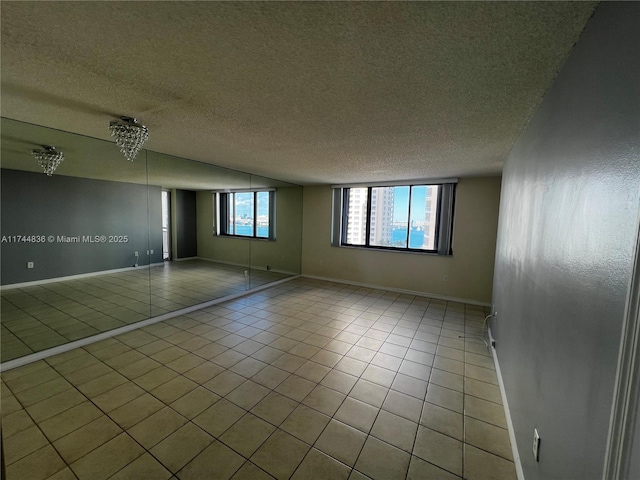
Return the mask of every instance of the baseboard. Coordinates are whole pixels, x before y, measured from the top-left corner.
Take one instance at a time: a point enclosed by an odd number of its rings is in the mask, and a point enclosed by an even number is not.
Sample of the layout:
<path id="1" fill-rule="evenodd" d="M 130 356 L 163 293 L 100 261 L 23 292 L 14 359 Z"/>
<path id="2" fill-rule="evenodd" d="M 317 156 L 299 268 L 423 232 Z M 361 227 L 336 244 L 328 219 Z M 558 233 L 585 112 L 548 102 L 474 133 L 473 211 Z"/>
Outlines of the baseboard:
<path id="1" fill-rule="evenodd" d="M 213 300 L 188 307 L 145 320 L 129 325 L 61 345 L 12 360 L 0 363 L 0 372 L 4 372 L 16 368 L 56 355 L 100 341 L 141 328 L 166 320 L 212 306 L 249 295 L 281 284 L 295 279 L 300 277 L 297 275 L 279 280 L 250 289 L 244 292 L 233 294 Z"/>
<path id="2" fill-rule="evenodd" d="M 0 286 L 1 291 L 41 285 L 64 281 L 73 280 L 111 274 L 118 273 L 145 268 L 163 266 L 164 262 L 151 264 L 107 270 L 86 273 L 46 279 L 32 281 Z"/>
<path id="3" fill-rule="evenodd" d="M 195 259 L 216 263 L 232 266 L 236 266 L 249 269 L 262 271 L 266 271 L 290 275 L 300 275 L 300 272 L 293 272 L 284 270 L 274 269 L 273 268 L 269 270 L 265 267 L 260 267 L 248 264 L 244 264 L 240 263 L 232 262 L 217 260 L 204 257 L 194 257 Z"/>
<path id="4" fill-rule="evenodd" d="M 518 480 L 525 480 L 516 440 L 515 433 L 511 417 L 505 388 L 497 356 L 493 336 L 489 327 L 488 331 L 492 353 L 502 400 L 512 449 L 512 453 L 516 470 Z"/>
<path id="5" fill-rule="evenodd" d="M 490 303 L 480 302 L 476 300 L 462 298 L 442 295 L 418 291 L 389 287 L 381 285 L 356 282 L 342 279 L 338 279 L 306 274 L 302 274 L 302 278 L 307 278 L 326 281 L 380 290 L 384 290 L 399 293 L 442 300 L 481 306 L 486 307 L 491 307 Z"/>

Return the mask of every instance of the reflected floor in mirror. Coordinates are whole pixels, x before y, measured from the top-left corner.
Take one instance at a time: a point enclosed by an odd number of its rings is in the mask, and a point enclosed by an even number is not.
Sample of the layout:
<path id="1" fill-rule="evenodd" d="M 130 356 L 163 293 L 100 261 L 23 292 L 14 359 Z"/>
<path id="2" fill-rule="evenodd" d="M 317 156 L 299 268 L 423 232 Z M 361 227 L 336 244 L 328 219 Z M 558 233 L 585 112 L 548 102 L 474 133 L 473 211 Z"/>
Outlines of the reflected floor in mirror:
<path id="1" fill-rule="evenodd" d="M 451 479 L 517 479 L 496 372 L 491 355 L 480 337 L 487 308 L 303 278 L 298 278 L 231 301 L 208 307 L 2 373 L 2 427 L 7 479 L 248 479 Z"/>
<path id="2" fill-rule="evenodd" d="M 1 295 L 1 362 L 7 361 L 70 342 L 171 312 L 226 296 L 243 292 L 290 276 L 279 272 L 251 270 L 245 277 L 246 267 L 235 266 L 195 259 L 175 262 L 165 262 L 164 266 L 144 267 L 128 271 L 46 283 L 16 288 L 3 289 Z"/>

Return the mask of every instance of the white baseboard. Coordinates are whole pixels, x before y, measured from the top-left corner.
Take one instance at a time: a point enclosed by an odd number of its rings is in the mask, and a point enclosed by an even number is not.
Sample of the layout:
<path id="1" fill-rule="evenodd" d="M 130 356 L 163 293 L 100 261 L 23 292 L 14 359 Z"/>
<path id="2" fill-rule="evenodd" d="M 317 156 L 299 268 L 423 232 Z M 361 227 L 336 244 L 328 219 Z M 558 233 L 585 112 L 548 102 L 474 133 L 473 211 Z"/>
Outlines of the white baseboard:
<path id="1" fill-rule="evenodd" d="M 505 388 L 496 352 L 494 345 L 494 341 L 490 327 L 488 331 L 492 353 L 502 400 L 510 439 L 515 467 L 518 480 L 525 480 L 516 440 L 515 433 L 511 417 Z"/>
<path id="2" fill-rule="evenodd" d="M 219 260 L 202 257 L 193 257 L 196 259 L 216 263 L 227 265 L 234 266 L 256 270 L 263 271 L 267 271 L 284 274 L 291 275 L 300 275 L 300 272 L 293 272 L 284 270 L 274 269 L 273 268 L 269 270 L 265 267 L 260 267 L 253 265 Z"/>
<path id="3" fill-rule="evenodd" d="M 118 273 L 152 267 L 164 266 L 164 262 L 163 262 L 146 265 L 113 269 L 86 273 L 52 278 L 6 285 L 0 287 L 1 291 L 25 287 L 43 285 L 57 282 L 87 278 L 104 275 Z"/>
<path id="4" fill-rule="evenodd" d="M 480 302 L 476 300 L 462 298 L 442 295 L 418 291 L 389 287 L 381 285 L 365 283 L 319 276 L 306 274 L 302 274 L 302 278 L 307 278 L 326 281 L 380 290 L 384 290 L 399 293 L 442 300 L 481 306 L 490 307 L 490 303 Z"/>
<path id="5" fill-rule="evenodd" d="M 213 300 L 188 307 L 145 320 L 121 327 L 92 336 L 81 339 L 28 355 L 12 360 L 0 363 L 0 372 L 4 372 L 16 368 L 59 354 L 100 341 L 147 326 L 182 315 L 252 294 L 295 279 L 300 275 L 282 279 L 250 289 L 244 292 L 233 294 Z"/>

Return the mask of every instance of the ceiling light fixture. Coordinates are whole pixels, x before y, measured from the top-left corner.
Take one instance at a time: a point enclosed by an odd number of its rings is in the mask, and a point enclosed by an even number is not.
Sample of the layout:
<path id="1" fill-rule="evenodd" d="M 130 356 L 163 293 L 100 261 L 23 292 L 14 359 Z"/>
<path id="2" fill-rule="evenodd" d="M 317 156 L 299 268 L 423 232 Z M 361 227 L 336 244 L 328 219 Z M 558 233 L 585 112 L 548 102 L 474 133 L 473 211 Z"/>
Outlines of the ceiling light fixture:
<path id="1" fill-rule="evenodd" d="M 131 117 L 122 116 L 119 120 L 110 122 L 109 129 L 112 137 L 115 138 L 116 143 L 127 160 L 133 161 L 139 151 L 147 140 L 149 135 L 147 127 L 138 123 L 136 119 Z"/>
<path id="2" fill-rule="evenodd" d="M 60 164 L 64 159 L 63 153 L 52 146 L 47 145 L 43 145 L 41 150 L 37 149 L 33 150 L 32 153 L 36 160 L 47 176 L 52 176 L 52 175 Z"/>

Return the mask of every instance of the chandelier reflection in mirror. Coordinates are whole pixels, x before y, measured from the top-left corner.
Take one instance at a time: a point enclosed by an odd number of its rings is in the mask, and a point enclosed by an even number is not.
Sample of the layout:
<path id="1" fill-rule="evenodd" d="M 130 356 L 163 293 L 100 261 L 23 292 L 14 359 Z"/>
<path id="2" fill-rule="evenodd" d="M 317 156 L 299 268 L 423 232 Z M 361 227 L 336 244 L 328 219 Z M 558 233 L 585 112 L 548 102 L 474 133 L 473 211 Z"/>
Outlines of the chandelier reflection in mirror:
<path id="1" fill-rule="evenodd" d="M 109 129 L 112 136 L 127 160 L 133 161 L 139 151 L 147 140 L 149 135 L 147 127 L 138 123 L 136 119 L 131 117 L 122 116 L 119 120 L 110 122 Z"/>
<path id="2" fill-rule="evenodd" d="M 41 149 L 33 149 L 32 154 L 47 176 L 52 176 L 57 168 L 64 159 L 63 153 L 52 146 L 47 145 L 43 145 Z"/>

